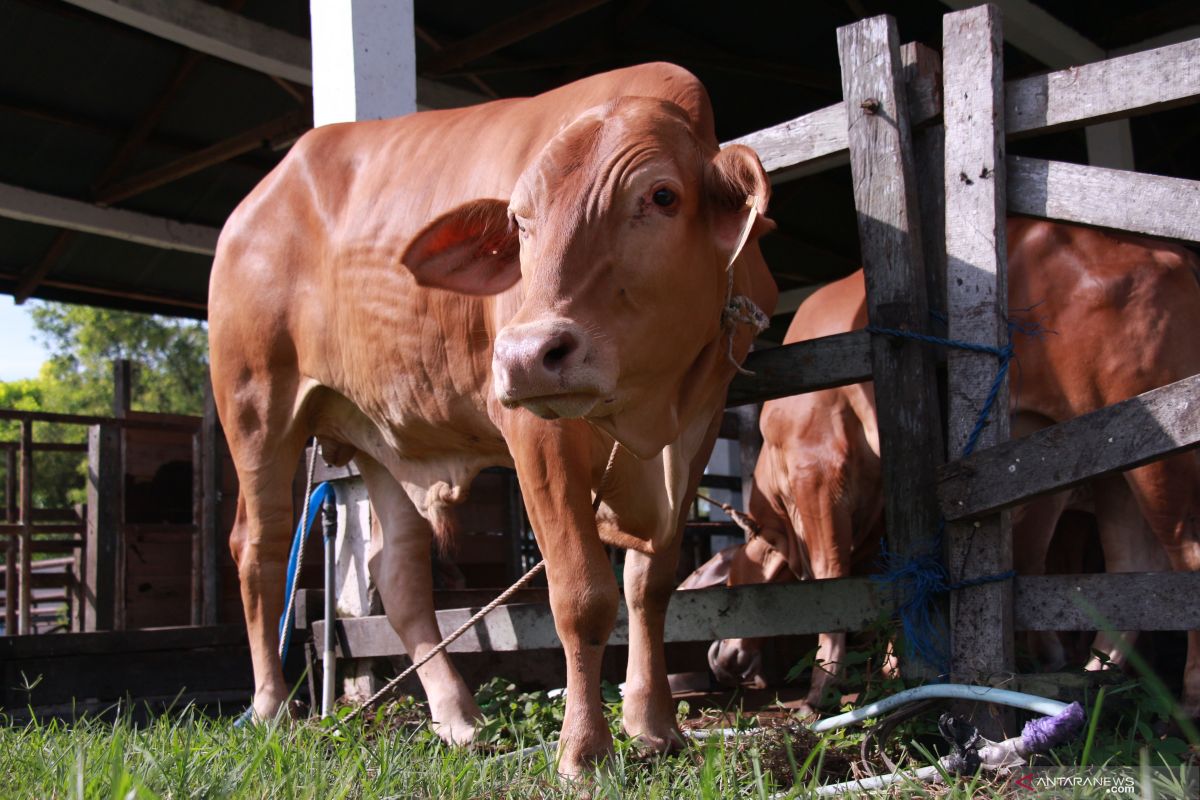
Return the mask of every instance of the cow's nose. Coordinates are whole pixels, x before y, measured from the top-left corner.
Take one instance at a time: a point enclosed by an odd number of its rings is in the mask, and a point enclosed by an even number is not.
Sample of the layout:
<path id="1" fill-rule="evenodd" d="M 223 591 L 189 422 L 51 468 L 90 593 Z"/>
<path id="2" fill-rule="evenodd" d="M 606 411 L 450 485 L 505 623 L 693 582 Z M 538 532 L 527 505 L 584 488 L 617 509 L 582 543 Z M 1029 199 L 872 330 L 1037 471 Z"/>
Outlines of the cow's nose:
<path id="1" fill-rule="evenodd" d="M 577 356 L 581 351 L 581 339 L 574 330 L 568 329 L 558 333 L 542 343 L 540 350 L 542 367 L 549 373 L 560 374 L 566 370 L 573 362 L 579 360 Z"/>
<path id="2" fill-rule="evenodd" d="M 588 360 L 589 348 L 588 339 L 581 328 L 572 321 L 559 319 L 547 322 L 529 323 L 503 329 L 497 337 L 493 352 L 493 369 L 497 396 L 505 406 L 514 407 L 536 399 L 567 395 L 595 395 L 600 390 Z"/>

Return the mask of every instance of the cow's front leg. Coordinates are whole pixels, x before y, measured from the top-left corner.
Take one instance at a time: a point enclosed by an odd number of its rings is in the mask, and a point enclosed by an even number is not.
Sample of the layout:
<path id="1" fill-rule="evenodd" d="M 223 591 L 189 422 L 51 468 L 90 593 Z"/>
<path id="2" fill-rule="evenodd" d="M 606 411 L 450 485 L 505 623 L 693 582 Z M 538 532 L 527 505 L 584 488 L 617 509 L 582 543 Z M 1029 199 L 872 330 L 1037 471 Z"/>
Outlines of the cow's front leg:
<path id="1" fill-rule="evenodd" d="M 612 741 L 601 707 L 601 658 L 616 619 L 618 600 L 616 581 L 597 530 L 591 495 L 590 432 L 582 422 L 545 422 L 524 411 L 516 411 L 506 421 L 503 432 L 511 448 L 528 514 L 539 546 L 545 558 L 550 602 L 557 632 L 564 649 L 567 671 L 566 710 L 559 743 L 559 772 L 569 776 L 578 775 L 612 753 Z"/>
<path id="2" fill-rule="evenodd" d="M 671 545 L 666 551 L 650 555 L 634 551 L 627 551 L 624 569 L 625 597 L 629 613 L 629 642 L 627 676 L 623 709 L 623 727 L 628 736 L 638 739 L 642 746 L 665 753 L 682 745 L 667 677 L 664 647 L 665 618 L 668 605 L 675 586 L 675 573 L 681 536 L 675 536 Z"/>

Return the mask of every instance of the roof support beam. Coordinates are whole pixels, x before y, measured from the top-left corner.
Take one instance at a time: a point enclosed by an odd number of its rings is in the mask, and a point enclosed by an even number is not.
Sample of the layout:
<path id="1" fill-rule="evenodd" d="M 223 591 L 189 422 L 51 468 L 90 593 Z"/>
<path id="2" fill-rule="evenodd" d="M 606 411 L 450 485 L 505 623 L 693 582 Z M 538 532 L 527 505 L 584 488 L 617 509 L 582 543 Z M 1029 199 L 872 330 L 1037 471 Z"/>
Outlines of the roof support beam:
<path id="1" fill-rule="evenodd" d="M 189 48 L 273 76 L 306 86 L 312 86 L 311 47 L 307 39 L 261 24 L 197 0 L 65 0 L 71 4 Z M 417 78 L 417 108 L 447 108 L 483 102 L 487 99 L 475 93 L 425 79 Z"/>
<path id="2" fill-rule="evenodd" d="M 537 6 L 530 8 L 457 42 L 448 45 L 422 65 L 423 69 L 434 75 L 467 64 L 601 5 L 609 0 L 548 0 Z"/>
<path id="3" fill-rule="evenodd" d="M 1106 51 L 1029 0 L 991 0 L 1003 13 L 1004 39 L 1018 49 L 1032 56 L 1054 70 L 1102 60 L 1108 57 Z M 1121 119 L 1087 127 L 1085 131 L 1089 161 L 1092 165 L 1118 169 L 1131 170 L 1135 167 L 1129 120 Z M 978 5 L 980 0 L 942 0 L 945 5 L 960 10 Z"/>
<path id="4" fill-rule="evenodd" d="M 313 79 L 314 122 L 317 126 L 331 123 L 389 118 L 408 114 L 416 111 L 416 67 L 414 21 L 412 0 L 310 0 Z"/>
<path id="5" fill-rule="evenodd" d="M 144 245 L 212 256 L 220 233 L 217 229 L 119 209 L 105 208 L 79 201 L 0 183 L 0 217 L 52 226 L 124 240 Z"/>
<path id="6" fill-rule="evenodd" d="M 276 140 L 293 140 L 311 127 L 307 110 L 300 110 L 267 122 L 203 149 L 113 183 L 102 189 L 97 199 L 101 204 L 109 205 L 142 193 L 261 148 Z"/>

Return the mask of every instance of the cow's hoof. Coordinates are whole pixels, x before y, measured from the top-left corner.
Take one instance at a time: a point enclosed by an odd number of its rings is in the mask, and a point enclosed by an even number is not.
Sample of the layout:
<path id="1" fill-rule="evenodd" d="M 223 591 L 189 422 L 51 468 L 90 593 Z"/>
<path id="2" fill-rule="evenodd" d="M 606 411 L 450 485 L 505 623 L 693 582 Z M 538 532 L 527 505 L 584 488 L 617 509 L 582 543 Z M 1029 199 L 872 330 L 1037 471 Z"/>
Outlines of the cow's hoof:
<path id="1" fill-rule="evenodd" d="M 670 728 L 659 732 L 643 731 L 635 734 L 626 732 L 636 743 L 640 750 L 647 753 L 664 754 L 679 752 L 684 746 L 684 738 L 677 727 L 671 726 Z"/>
<path id="2" fill-rule="evenodd" d="M 612 758 L 614 750 L 612 740 L 605 728 L 601 734 L 588 736 L 584 738 L 566 737 L 560 739 L 557 758 L 557 772 L 561 777 L 578 781 L 592 776 Z"/>
<path id="3" fill-rule="evenodd" d="M 431 726 L 433 730 L 444 743 L 453 746 L 464 746 L 470 744 L 474 739 L 478 729 L 478 719 L 456 719 L 455 720 L 431 721 Z"/>

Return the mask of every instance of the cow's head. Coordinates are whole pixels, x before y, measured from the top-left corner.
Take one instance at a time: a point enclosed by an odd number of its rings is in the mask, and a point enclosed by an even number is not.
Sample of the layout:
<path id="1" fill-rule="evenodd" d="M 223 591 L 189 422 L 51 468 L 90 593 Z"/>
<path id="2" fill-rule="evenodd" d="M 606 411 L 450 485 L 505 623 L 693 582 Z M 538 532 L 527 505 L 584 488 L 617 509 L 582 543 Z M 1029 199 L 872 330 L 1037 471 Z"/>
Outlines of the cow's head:
<path id="1" fill-rule="evenodd" d="M 725 355 L 729 345 L 721 314 L 729 298 L 729 266 L 733 263 L 734 293 L 747 295 L 769 314 L 776 295 L 753 240 L 773 226 L 763 217 L 770 184 L 754 151 L 739 145 L 720 150 L 700 139 L 680 107 L 657 99 L 626 97 L 585 113 L 561 131 L 524 170 L 510 200 L 477 200 L 444 215 L 421 232 L 403 258 L 420 283 L 475 294 L 496 294 L 524 278 L 520 294 L 501 297 L 500 319 L 507 320 L 495 338 L 492 363 L 494 395 L 506 408 L 524 407 L 543 418 L 589 418 L 643 458 L 654 454 L 679 434 L 681 409 L 707 381 L 727 381 L 733 369 Z M 743 356 L 755 332 L 736 322 L 735 357 Z"/>

